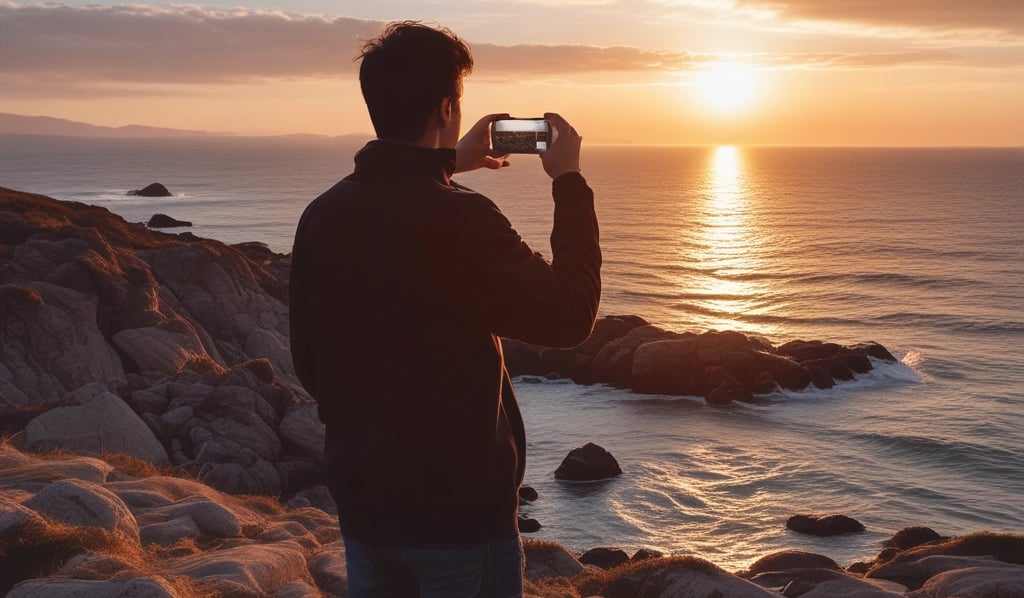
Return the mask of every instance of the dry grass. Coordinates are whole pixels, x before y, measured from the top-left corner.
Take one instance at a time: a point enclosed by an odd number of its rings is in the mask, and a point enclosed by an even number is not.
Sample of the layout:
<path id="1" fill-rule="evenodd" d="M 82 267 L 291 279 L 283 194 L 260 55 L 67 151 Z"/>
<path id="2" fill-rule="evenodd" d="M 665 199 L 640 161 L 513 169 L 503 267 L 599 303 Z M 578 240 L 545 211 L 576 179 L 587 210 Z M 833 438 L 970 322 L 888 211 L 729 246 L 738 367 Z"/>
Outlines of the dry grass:
<path id="1" fill-rule="evenodd" d="M 22 451 L 36 458 L 48 461 L 62 461 L 75 458 L 90 457 L 101 460 L 112 466 L 116 472 L 137 478 L 145 478 L 159 476 L 175 477 L 196 480 L 183 470 L 170 465 L 158 465 L 127 454 L 104 451 L 98 454 L 90 454 L 78 453 L 62 448 L 54 448 L 44 451 L 36 452 Z M 6 446 L 11 446 L 7 438 L 2 438 L 0 444 Z"/>
<path id="2" fill-rule="evenodd" d="M 113 533 L 97 527 L 78 527 L 40 518 L 27 524 L 15 533 L 0 539 L 0 595 L 5 595 L 16 584 L 26 580 L 58 575 L 67 566 L 75 579 L 112 580 L 127 578 L 149 577 L 160 580 L 182 598 L 213 598 L 222 594 L 213 585 L 184 576 L 168 576 L 160 568 L 160 562 L 168 558 L 196 554 L 201 551 L 190 538 L 169 547 L 153 546 L 142 548 L 136 542 L 120 533 Z M 79 555 L 83 557 L 103 555 L 99 558 L 76 559 Z"/>
<path id="3" fill-rule="evenodd" d="M 101 452 L 97 457 L 113 466 L 118 472 L 138 478 L 146 478 L 158 476 L 177 477 L 187 477 L 183 472 L 170 465 L 159 465 L 128 455 L 121 453 Z"/>
<path id="4" fill-rule="evenodd" d="M 137 546 L 122 535 L 109 532 L 101 528 L 91 527 L 78 527 L 52 521 L 38 520 L 27 523 L 16 533 L 0 539 L 0 562 L 4 563 L 0 570 L 0 594 L 4 594 L 18 582 L 28 579 L 48 576 L 56 572 L 73 556 L 90 552 L 114 555 L 128 562 L 139 561 Z"/>
<path id="5" fill-rule="evenodd" d="M 636 596 L 640 586 L 659 576 L 682 570 L 700 571 L 710 575 L 721 571 L 717 566 L 705 560 L 690 556 L 678 556 L 643 560 L 636 562 L 629 562 L 609 570 L 585 574 L 577 578 L 573 584 L 581 596 L 601 595 L 607 598 L 632 598 Z"/>

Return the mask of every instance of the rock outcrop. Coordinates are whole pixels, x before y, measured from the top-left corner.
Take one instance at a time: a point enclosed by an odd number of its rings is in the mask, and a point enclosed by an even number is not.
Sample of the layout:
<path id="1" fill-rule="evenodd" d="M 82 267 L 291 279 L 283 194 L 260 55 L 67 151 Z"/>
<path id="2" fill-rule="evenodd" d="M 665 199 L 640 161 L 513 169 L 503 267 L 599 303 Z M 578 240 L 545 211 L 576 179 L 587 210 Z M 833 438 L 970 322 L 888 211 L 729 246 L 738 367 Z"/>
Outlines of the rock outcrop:
<path id="1" fill-rule="evenodd" d="M 167 215 L 160 213 L 158 213 L 153 215 L 147 223 L 148 228 L 167 228 L 190 227 L 192 226 L 192 222 L 179 220 Z"/>
<path id="2" fill-rule="evenodd" d="M 590 339 L 575 349 L 554 349 L 537 347 L 509 339 L 503 341 L 509 371 L 514 375 L 527 374 L 552 377 L 567 377 L 580 384 L 604 383 L 642 393 L 703 396 L 709 404 L 724 405 L 734 401 L 749 401 L 778 389 L 802 390 L 813 384 L 817 388 L 830 388 L 838 381 L 849 380 L 872 369 L 871 359 L 895 362 L 895 357 L 879 344 L 872 342 L 849 346 L 819 341 L 792 341 L 777 347 L 766 339 L 729 331 L 719 331 L 676 333 L 659 328 L 636 316 L 608 316 L 599 320 Z"/>
<path id="3" fill-rule="evenodd" d="M 127 195 L 147 197 L 168 197 L 173 195 L 169 191 L 163 184 L 154 182 L 143 188 L 129 191 Z"/>
<path id="4" fill-rule="evenodd" d="M 595 481 L 611 478 L 622 474 L 622 470 L 613 455 L 605 449 L 593 443 L 587 443 L 586 445 L 573 449 L 563 460 L 554 473 L 556 479 L 571 481 Z"/>
<path id="5" fill-rule="evenodd" d="M 0 416 L 9 434 L 24 429 L 26 447 L 36 450 L 64 449 L 88 454 L 123 453 L 155 463 L 179 467 L 218 489 L 237 493 L 278 495 L 317 481 L 323 434 L 313 403 L 297 382 L 288 349 L 287 287 L 288 259 L 254 243 L 233 247 L 215 241 L 169 235 L 129 223 L 101 208 L 0 189 Z"/>

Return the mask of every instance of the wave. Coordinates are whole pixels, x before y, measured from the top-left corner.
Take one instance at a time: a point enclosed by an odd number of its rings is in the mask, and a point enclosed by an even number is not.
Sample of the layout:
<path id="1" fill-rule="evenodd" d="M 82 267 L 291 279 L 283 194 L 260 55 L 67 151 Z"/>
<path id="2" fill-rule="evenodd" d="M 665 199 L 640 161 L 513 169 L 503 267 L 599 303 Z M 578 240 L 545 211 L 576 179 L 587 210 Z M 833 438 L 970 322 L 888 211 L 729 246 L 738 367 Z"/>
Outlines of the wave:
<path id="1" fill-rule="evenodd" d="M 891 435 L 874 432 L 849 433 L 852 440 L 882 449 L 886 451 L 886 458 L 903 458 L 931 467 L 946 469 L 963 469 L 974 473 L 983 472 L 992 477 L 1012 479 L 1017 477 L 1024 466 L 1024 461 L 1018 453 L 991 446 L 986 446 L 969 442 L 910 435 Z"/>
<path id="2" fill-rule="evenodd" d="M 849 284 L 883 284 L 904 287 L 935 289 L 960 288 L 975 288 L 989 284 L 975 279 L 944 277 L 931 277 L 893 273 L 835 273 L 833 274 L 811 275 L 797 277 L 796 282 L 818 285 Z"/>

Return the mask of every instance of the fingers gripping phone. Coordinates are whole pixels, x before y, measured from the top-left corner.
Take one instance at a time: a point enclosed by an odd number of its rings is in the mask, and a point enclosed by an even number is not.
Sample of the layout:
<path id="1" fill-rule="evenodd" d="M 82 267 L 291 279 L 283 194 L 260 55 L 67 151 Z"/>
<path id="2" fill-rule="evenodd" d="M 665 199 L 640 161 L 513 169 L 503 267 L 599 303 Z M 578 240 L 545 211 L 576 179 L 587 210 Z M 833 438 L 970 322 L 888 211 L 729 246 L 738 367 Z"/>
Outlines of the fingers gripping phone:
<path id="1" fill-rule="evenodd" d="M 510 118 L 493 121 L 491 125 L 491 144 L 494 151 L 502 154 L 523 153 L 541 153 L 547 150 L 551 137 L 551 126 L 544 118 Z"/>

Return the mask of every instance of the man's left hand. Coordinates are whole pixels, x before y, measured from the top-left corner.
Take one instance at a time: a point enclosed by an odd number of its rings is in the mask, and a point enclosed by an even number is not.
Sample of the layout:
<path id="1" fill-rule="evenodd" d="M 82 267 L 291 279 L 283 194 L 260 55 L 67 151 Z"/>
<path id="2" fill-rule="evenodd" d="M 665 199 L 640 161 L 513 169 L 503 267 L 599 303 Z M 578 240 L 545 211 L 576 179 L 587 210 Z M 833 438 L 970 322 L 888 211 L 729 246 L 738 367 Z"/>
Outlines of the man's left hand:
<path id="1" fill-rule="evenodd" d="M 495 153 L 490 147 L 490 126 L 493 121 L 510 118 L 508 114 L 490 114 L 480 119 L 460 140 L 456 147 L 456 173 L 465 172 L 481 168 L 498 169 L 509 166 L 508 156 Z"/>

